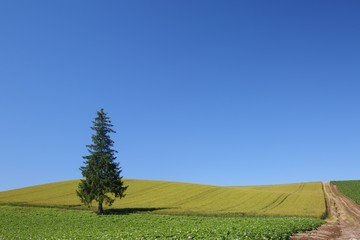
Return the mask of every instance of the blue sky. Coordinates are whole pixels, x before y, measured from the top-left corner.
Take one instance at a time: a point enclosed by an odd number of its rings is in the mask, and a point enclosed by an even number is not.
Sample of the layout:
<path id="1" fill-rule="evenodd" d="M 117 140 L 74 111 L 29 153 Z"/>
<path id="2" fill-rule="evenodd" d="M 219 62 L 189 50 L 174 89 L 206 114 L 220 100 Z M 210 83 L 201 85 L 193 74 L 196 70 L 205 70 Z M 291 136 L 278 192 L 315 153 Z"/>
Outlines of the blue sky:
<path id="1" fill-rule="evenodd" d="M 356 1 L 165 1 L 1 1 L 0 6 L 0 101 L 1 107 L 0 130 L 0 191 L 42 183 L 81 178 L 80 168 L 92 133 L 90 127 L 97 110 L 103 107 L 112 119 L 117 134 L 112 135 L 125 178 L 155 179 L 223 185 L 254 185 L 342 179 L 359 179 L 360 159 L 360 2 Z"/>

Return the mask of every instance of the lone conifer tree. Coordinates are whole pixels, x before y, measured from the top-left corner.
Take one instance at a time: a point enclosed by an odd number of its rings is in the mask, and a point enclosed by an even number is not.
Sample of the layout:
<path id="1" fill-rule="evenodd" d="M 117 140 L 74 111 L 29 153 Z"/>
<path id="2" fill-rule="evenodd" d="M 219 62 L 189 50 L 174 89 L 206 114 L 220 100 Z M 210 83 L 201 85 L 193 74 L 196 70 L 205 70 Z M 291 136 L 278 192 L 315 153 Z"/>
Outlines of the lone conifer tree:
<path id="1" fill-rule="evenodd" d="M 97 214 L 103 214 L 103 202 L 110 206 L 116 200 L 107 194 L 113 194 L 112 196 L 121 198 L 125 196 L 124 192 L 125 192 L 127 188 L 122 181 L 121 170 L 119 163 L 115 162 L 116 158 L 115 156 L 116 150 L 112 149 L 114 141 L 110 138 L 109 134 L 115 132 L 112 128 L 113 126 L 109 118 L 102 108 L 101 110 L 97 112 L 97 116 L 93 122 L 93 127 L 90 128 L 96 132 L 92 136 L 92 144 L 86 146 L 89 152 L 89 155 L 83 157 L 85 166 L 80 167 L 82 174 L 85 179 L 82 179 L 78 187 L 77 194 L 80 198 L 81 202 L 89 207 L 94 200 L 98 202 L 98 207 Z"/>

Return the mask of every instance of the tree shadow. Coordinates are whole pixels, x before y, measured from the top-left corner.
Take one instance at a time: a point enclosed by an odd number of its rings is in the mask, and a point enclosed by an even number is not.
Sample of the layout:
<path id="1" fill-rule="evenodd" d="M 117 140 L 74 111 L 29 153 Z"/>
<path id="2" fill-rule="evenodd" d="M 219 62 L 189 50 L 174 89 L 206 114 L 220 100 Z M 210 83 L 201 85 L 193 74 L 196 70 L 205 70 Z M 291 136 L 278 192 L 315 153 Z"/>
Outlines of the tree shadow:
<path id="1" fill-rule="evenodd" d="M 107 215 L 125 215 L 135 213 L 140 213 L 151 212 L 159 210 L 168 209 L 166 208 L 111 208 L 113 209 L 108 209 L 104 210 L 104 214 Z"/>
<path id="2" fill-rule="evenodd" d="M 76 208 L 84 206 L 81 204 L 70 204 L 68 205 L 60 205 L 67 208 Z"/>

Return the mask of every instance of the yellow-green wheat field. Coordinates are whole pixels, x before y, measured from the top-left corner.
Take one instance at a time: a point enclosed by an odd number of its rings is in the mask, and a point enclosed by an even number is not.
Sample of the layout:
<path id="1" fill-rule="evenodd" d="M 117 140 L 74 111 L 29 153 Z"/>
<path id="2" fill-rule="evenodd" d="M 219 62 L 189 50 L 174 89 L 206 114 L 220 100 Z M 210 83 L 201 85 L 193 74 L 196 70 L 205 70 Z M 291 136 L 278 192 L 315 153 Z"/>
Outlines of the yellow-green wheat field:
<path id="1" fill-rule="evenodd" d="M 207 185 L 162 181 L 139 180 L 125 179 L 125 184 L 129 186 L 125 198 L 116 201 L 110 208 L 133 209 L 153 209 L 153 213 L 178 214 L 219 215 L 253 215 L 276 216 L 298 216 L 319 217 L 323 216 L 326 210 L 323 190 L 321 182 L 261 186 L 223 187 Z M 0 193 L 0 204 L 14 204 L 48 206 L 69 207 L 80 208 L 81 204 L 75 192 L 79 181 L 73 180 L 47 184 L 1 192 Z"/>

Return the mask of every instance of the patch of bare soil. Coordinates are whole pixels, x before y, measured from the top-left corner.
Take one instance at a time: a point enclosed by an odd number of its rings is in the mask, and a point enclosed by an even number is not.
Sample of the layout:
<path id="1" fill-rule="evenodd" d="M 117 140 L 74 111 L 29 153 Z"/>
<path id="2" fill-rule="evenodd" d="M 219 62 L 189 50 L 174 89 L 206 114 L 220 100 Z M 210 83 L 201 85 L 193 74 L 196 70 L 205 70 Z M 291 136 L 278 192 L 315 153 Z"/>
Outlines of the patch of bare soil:
<path id="1" fill-rule="evenodd" d="M 343 195 L 338 191 L 337 187 L 328 183 L 324 183 L 323 187 L 326 199 L 327 207 L 328 214 L 327 223 L 323 225 L 316 230 L 311 231 L 303 233 L 297 234 L 291 237 L 292 240 L 331 240 L 335 239 L 340 240 L 360 240 L 360 207 L 355 203 L 351 200 Z"/>

